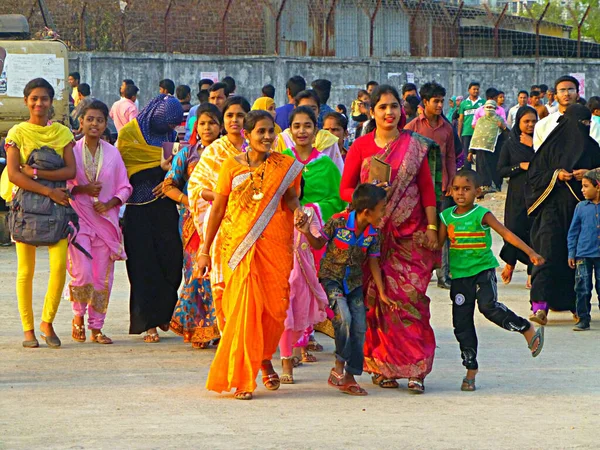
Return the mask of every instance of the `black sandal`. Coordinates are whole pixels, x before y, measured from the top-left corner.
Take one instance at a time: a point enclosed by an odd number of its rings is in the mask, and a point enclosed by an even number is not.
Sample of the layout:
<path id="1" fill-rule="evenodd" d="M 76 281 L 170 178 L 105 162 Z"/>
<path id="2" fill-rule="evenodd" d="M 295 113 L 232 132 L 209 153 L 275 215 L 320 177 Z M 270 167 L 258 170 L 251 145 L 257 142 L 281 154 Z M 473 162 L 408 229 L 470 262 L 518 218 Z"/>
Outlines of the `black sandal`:
<path id="1" fill-rule="evenodd" d="M 394 379 L 388 379 L 386 378 L 382 375 L 374 375 L 373 374 L 372 379 L 373 384 L 377 385 L 382 388 L 386 389 L 390 389 L 399 388 L 399 386 L 398 382 Z"/>

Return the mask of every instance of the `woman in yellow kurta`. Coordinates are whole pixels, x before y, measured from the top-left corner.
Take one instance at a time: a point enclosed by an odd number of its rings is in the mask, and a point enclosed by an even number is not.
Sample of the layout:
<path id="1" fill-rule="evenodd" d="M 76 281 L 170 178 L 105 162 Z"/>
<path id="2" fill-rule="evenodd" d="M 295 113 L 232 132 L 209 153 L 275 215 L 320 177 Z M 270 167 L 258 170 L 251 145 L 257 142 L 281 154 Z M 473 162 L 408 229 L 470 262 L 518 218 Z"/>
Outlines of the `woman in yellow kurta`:
<path id="1" fill-rule="evenodd" d="M 268 390 L 278 390 L 280 381 L 272 366 L 271 360 L 283 331 L 289 299 L 289 277 L 292 267 L 292 250 L 294 222 L 301 224 L 308 219 L 300 206 L 297 195 L 303 165 L 291 157 L 270 152 L 275 135 L 273 118 L 266 111 L 252 111 L 245 117 L 244 128 L 250 143 L 247 153 L 226 160 L 222 165 L 212 210 L 198 266 L 203 271 L 210 268 L 209 254 L 217 229 L 221 229 L 222 243 L 221 256 L 223 265 L 224 287 L 222 306 L 225 323 L 220 343 L 208 376 L 206 388 L 220 393 L 236 388 L 235 399 L 250 400 L 256 387 L 255 381 L 259 368 L 263 371 L 263 383 Z"/>
<path id="2" fill-rule="evenodd" d="M 68 180 L 75 177 L 76 169 L 73 148 L 74 138 L 69 129 L 57 122 L 49 124 L 49 114 L 54 96 L 54 88 L 44 79 L 38 78 L 29 82 L 24 89 L 25 102 L 30 112 L 30 119 L 13 127 L 9 130 L 6 140 L 7 167 L 2 176 L 1 193 L 4 200 L 11 201 L 15 187 L 49 197 L 55 203 L 68 206 L 69 200 L 65 189 L 52 189 L 37 182 L 37 178 L 54 181 Z M 67 239 L 63 239 L 48 247 L 50 266 L 50 276 L 43 309 L 40 328 L 43 337 L 49 347 L 58 348 L 62 343 L 55 333 L 52 324 L 58 308 L 66 277 Z M 16 287 L 19 310 L 24 332 L 23 347 L 34 348 L 40 346 L 35 335 L 32 302 L 32 287 L 35 268 L 36 247 L 22 242 L 16 242 L 16 249 L 18 262 Z M 44 146 L 50 147 L 64 159 L 65 167 L 52 171 L 32 169 L 26 163 L 32 151 Z"/>
<path id="3" fill-rule="evenodd" d="M 206 225 L 212 209 L 211 203 L 215 200 L 214 192 L 217 186 L 218 175 L 224 160 L 237 155 L 245 150 L 245 143 L 243 133 L 243 124 L 245 115 L 250 111 L 249 102 L 244 98 L 239 96 L 229 97 L 224 106 L 223 113 L 223 122 L 226 135 L 215 141 L 204 150 L 188 182 L 188 192 L 190 209 L 192 213 L 197 232 L 203 238 L 206 231 Z M 211 253 L 212 259 L 212 268 L 210 276 L 210 281 L 214 308 L 218 327 L 222 331 L 224 325 L 221 304 L 221 300 L 223 289 L 223 276 L 221 266 L 221 251 L 220 234 L 217 234 Z"/>

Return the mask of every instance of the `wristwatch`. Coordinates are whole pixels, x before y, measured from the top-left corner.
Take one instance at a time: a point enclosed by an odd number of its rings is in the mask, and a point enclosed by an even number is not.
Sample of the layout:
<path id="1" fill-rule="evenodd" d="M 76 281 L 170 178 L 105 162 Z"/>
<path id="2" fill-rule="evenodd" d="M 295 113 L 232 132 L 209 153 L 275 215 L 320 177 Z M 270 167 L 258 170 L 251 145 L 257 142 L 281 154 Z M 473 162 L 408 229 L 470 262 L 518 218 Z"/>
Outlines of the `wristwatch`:
<path id="1" fill-rule="evenodd" d="M 33 168 L 33 174 L 32 178 L 33 180 L 37 180 L 38 178 L 37 172 L 37 168 Z"/>

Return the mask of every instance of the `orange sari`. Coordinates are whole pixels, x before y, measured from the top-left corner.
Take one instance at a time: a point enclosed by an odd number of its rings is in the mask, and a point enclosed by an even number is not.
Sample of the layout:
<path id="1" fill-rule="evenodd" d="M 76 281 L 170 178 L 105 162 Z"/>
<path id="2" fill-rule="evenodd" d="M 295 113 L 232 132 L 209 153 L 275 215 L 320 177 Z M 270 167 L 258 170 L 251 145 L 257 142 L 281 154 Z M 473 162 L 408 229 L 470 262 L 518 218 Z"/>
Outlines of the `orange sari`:
<path id="1" fill-rule="evenodd" d="M 222 303 L 225 325 L 217 351 L 209 372 L 206 388 L 218 392 L 229 391 L 234 388 L 252 393 L 256 387 L 256 379 L 262 360 L 271 360 L 283 332 L 289 300 L 289 277 L 292 268 L 293 216 L 282 197 L 292 184 L 299 191 L 301 172 L 304 166 L 293 158 L 273 152 L 267 159 L 262 188 L 265 197 L 259 201 L 252 200 L 253 188 L 249 175 L 251 169 L 260 174 L 262 167 L 250 169 L 231 158 L 223 163 L 216 192 L 229 197 L 227 209 L 220 228 L 222 239 L 222 264 L 225 287 L 223 292 Z"/>

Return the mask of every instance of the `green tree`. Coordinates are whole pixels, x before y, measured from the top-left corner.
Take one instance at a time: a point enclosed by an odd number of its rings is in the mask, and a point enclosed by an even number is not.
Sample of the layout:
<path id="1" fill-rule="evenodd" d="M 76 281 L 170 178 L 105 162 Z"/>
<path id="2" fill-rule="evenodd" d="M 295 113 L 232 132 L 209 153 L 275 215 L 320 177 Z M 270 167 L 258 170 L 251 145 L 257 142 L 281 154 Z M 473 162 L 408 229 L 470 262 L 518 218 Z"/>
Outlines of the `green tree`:
<path id="1" fill-rule="evenodd" d="M 600 0 L 562 0 L 551 0 L 549 9 L 544 17 L 544 21 L 567 25 L 573 27 L 570 35 L 571 39 L 577 39 L 577 26 L 588 6 L 591 5 L 590 11 L 582 27 L 582 37 L 592 39 L 596 42 L 600 42 Z M 535 18 L 539 17 L 542 13 L 547 3 L 536 3 L 529 8 Z M 565 5 L 569 4 L 576 16 L 576 20 Z M 525 10 L 519 15 L 529 17 L 529 14 Z"/>

